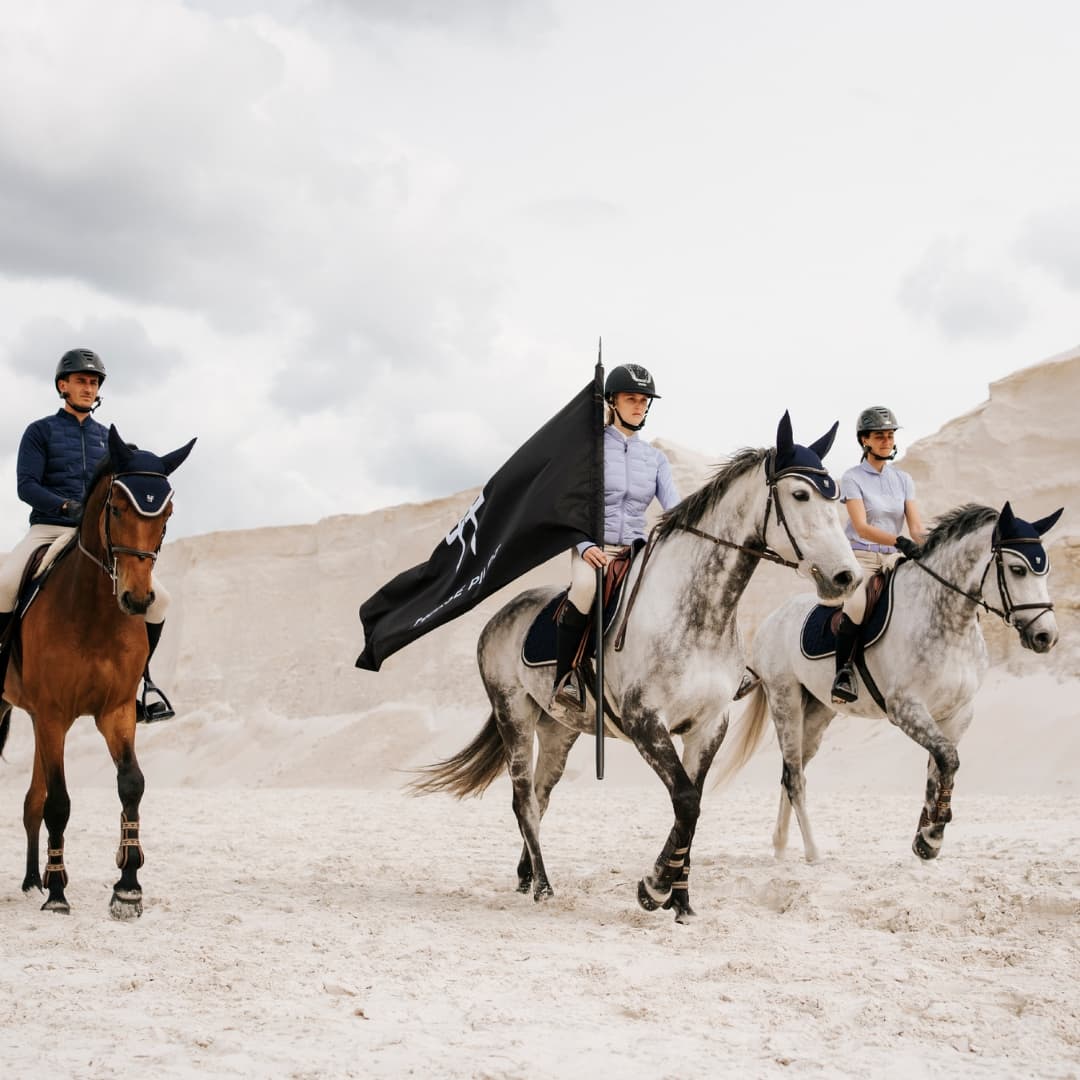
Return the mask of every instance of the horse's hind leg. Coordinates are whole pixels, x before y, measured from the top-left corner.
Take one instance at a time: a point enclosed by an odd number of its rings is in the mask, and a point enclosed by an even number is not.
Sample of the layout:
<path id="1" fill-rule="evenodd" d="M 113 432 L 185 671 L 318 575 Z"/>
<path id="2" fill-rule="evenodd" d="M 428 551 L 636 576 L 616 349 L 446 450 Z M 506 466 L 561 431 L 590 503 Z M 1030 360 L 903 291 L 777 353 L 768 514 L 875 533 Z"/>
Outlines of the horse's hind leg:
<path id="1" fill-rule="evenodd" d="M 24 802 L 24 823 L 27 833 L 27 877 L 24 881 L 24 892 L 37 885 L 49 891 L 42 909 L 66 914 L 71 912 L 64 891 L 69 879 L 63 862 L 65 830 L 70 816 L 70 801 L 66 785 L 64 766 L 64 753 L 67 725 L 61 722 L 44 719 L 39 715 L 34 717 L 35 739 L 35 761 L 30 788 Z M 41 882 L 36 881 L 38 860 L 37 843 L 42 819 L 45 824 L 48 840 L 46 868 Z"/>
<path id="2" fill-rule="evenodd" d="M 133 701 L 98 719 L 98 727 L 106 741 L 111 756 L 117 768 L 117 786 L 122 808 L 120 845 L 115 860 L 121 872 L 120 878 L 114 885 L 109 912 L 117 919 L 128 919 L 141 916 L 143 896 L 137 873 L 145 861 L 139 838 L 140 819 L 139 809 L 145 785 L 144 777 L 136 757 L 134 745 L 135 714 Z"/>
<path id="3" fill-rule="evenodd" d="M 46 792 L 46 787 L 41 758 L 35 749 L 32 771 L 31 782 L 24 800 L 23 821 L 27 840 L 26 861 L 26 870 L 22 886 L 24 893 L 36 888 L 41 892 L 43 888 L 40 870 L 39 842 Z"/>
<path id="4" fill-rule="evenodd" d="M 533 782 L 541 821 L 548 807 L 551 792 L 563 774 L 569 752 L 579 736 L 579 732 L 566 728 L 541 712 L 537 725 L 539 750 L 536 761 Z M 528 892 L 533 882 L 532 863 L 527 845 L 524 844 L 518 866 L 518 892 Z"/>
<path id="5" fill-rule="evenodd" d="M 809 695 L 797 681 L 770 685 L 769 702 L 783 759 L 782 780 L 783 789 L 773 841 L 775 853 L 779 858 L 786 846 L 792 808 L 800 825 L 806 860 L 812 864 L 820 860 L 819 850 L 813 836 L 805 801 L 805 765 L 818 750 L 825 728 L 834 713 Z"/>
<path id="6" fill-rule="evenodd" d="M 538 901 L 554 895 L 543 862 L 540 845 L 540 825 L 541 813 L 534 780 L 533 755 L 537 721 L 541 711 L 539 705 L 522 689 L 493 691 L 488 687 L 497 727 L 507 755 L 507 769 L 512 783 L 514 811 L 530 866 L 534 899 Z M 522 879 L 522 866 L 518 864 L 519 884 Z"/>

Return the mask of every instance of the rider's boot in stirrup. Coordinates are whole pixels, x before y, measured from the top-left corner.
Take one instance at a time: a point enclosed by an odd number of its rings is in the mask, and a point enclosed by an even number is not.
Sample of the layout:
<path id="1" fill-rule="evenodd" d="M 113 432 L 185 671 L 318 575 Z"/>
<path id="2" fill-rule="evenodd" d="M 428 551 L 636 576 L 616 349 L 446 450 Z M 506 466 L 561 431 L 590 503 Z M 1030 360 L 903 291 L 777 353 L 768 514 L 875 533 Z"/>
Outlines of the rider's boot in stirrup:
<path id="1" fill-rule="evenodd" d="M 564 717 L 568 706 L 578 707 L 580 703 L 580 693 L 574 682 L 574 663 L 588 618 L 579 611 L 568 599 L 558 619 L 556 638 L 556 671 L 552 693 L 547 709 L 550 714 L 558 718 Z"/>
<path id="2" fill-rule="evenodd" d="M 836 635 L 836 673 L 831 692 L 832 702 L 838 704 L 854 702 L 858 697 L 858 685 L 854 667 L 854 656 L 861 627 L 844 614 L 841 618 Z"/>
<path id="3" fill-rule="evenodd" d="M 146 666 L 144 672 L 141 696 L 136 700 L 136 723 L 150 723 L 170 719 L 176 715 L 166 695 L 152 681 L 149 671 L 149 664 L 160 639 L 164 623 L 153 623 L 147 622 L 146 626 L 149 648 Z M 147 695 L 155 695 L 158 700 L 147 701 Z"/>

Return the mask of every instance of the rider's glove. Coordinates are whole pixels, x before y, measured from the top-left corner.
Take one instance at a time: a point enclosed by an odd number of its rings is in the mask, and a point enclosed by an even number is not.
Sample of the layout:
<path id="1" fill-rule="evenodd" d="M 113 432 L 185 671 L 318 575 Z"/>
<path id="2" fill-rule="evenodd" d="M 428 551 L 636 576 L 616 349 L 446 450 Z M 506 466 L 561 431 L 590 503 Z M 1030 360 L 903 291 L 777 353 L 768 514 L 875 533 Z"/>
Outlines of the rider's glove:
<path id="1" fill-rule="evenodd" d="M 71 520 L 77 520 L 81 519 L 83 511 L 83 504 L 79 500 L 73 499 L 69 499 L 62 504 L 60 510 L 62 515 Z"/>
<path id="2" fill-rule="evenodd" d="M 922 548 L 907 536 L 897 536 L 895 545 L 898 551 L 908 559 L 916 560 L 920 558 L 922 553 Z"/>

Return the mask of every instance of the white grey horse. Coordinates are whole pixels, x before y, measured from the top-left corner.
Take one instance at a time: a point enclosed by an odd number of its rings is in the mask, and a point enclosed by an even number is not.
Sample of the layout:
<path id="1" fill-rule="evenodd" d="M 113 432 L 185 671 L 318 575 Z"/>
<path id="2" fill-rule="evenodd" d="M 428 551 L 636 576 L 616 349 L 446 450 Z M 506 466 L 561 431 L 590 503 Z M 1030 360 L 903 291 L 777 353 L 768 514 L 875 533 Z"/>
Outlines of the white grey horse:
<path id="1" fill-rule="evenodd" d="M 957 745 L 973 719 L 975 696 L 988 667 L 988 654 L 978 620 L 980 610 L 991 611 L 1017 630 L 1022 646 L 1042 654 L 1052 649 L 1059 635 L 1048 594 L 1049 559 L 1039 538 L 1056 522 L 1062 510 L 1031 523 L 1015 517 L 1008 502 L 1000 513 L 984 506 L 964 505 L 942 516 L 926 540 L 919 561 L 903 561 L 895 568 L 890 616 L 883 633 L 861 658 L 878 693 L 868 688 L 863 674 L 858 701 L 840 707 L 844 713 L 869 719 L 885 717 L 930 753 L 924 804 L 912 847 L 922 859 L 933 859 L 940 851 L 945 826 L 951 819 L 951 796 L 959 763 Z M 804 770 L 819 748 L 827 726 L 838 710 L 829 700 L 835 664 L 831 655 L 809 660 L 801 647 L 802 627 L 817 604 L 813 595 L 793 597 L 763 620 L 751 644 L 750 672 L 760 680 L 735 730 L 721 776 L 732 774 L 748 760 L 761 739 L 768 714 L 772 714 L 783 758 L 781 803 L 772 843 L 778 856 L 786 847 L 792 807 L 801 828 L 806 860 L 813 863 L 819 858 L 806 807 Z"/>
<path id="2" fill-rule="evenodd" d="M 795 445 L 787 413 L 779 425 L 776 448 L 739 451 L 707 484 L 666 513 L 628 573 L 619 619 L 622 642 L 606 639 L 604 666 L 608 698 L 619 733 L 632 742 L 668 788 L 676 822 L 652 871 L 639 883 L 638 898 L 644 908 L 673 907 L 680 922 L 692 916 L 688 890 L 690 847 L 698 817 L 703 780 L 727 729 L 727 709 L 743 671 L 743 652 L 735 615 L 739 599 L 761 557 L 782 561 L 811 577 L 821 598 L 838 604 L 855 589 L 862 575 L 842 530 L 836 508 L 837 486 L 821 464 L 837 427 L 809 447 Z M 591 704 L 556 720 L 544 711 L 551 694 L 552 668 L 527 666 L 522 659 L 523 641 L 536 616 L 558 593 L 550 587 L 520 593 L 487 623 L 478 642 L 478 665 L 493 711 L 472 744 L 447 760 L 425 768 L 413 788 L 423 792 L 447 790 L 460 797 L 481 793 L 507 767 L 513 784 L 513 806 L 525 844 L 517 868 L 519 892 L 531 890 L 538 901 L 553 894 L 541 854 L 540 822 L 577 736 L 593 730 Z M 682 738 L 681 761 L 671 736 Z M 534 740 L 540 748 L 534 765 Z"/>

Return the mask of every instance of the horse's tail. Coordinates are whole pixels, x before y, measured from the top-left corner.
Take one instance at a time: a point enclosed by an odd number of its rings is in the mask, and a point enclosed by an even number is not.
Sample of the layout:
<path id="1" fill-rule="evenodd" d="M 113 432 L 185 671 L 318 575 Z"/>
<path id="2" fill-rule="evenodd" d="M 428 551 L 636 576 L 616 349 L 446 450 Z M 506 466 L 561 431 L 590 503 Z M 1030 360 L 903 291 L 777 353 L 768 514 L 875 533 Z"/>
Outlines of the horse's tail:
<path id="1" fill-rule="evenodd" d="M 768 700 L 760 682 L 752 692 L 749 701 L 738 722 L 734 742 L 724 746 L 713 786 L 720 786 L 728 781 L 747 764 L 755 752 L 763 737 L 769 713 Z"/>
<path id="2" fill-rule="evenodd" d="M 440 791 L 448 791 L 460 799 L 471 795 L 480 796 L 506 767 L 505 749 L 492 712 L 483 728 L 469 745 L 450 758 L 416 770 L 421 776 L 406 786 L 413 795 L 427 794 Z"/>
<path id="3" fill-rule="evenodd" d="M 12 708 L 7 702 L 0 699 L 0 754 L 1 756 L 6 743 L 10 728 L 10 720 Z"/>

